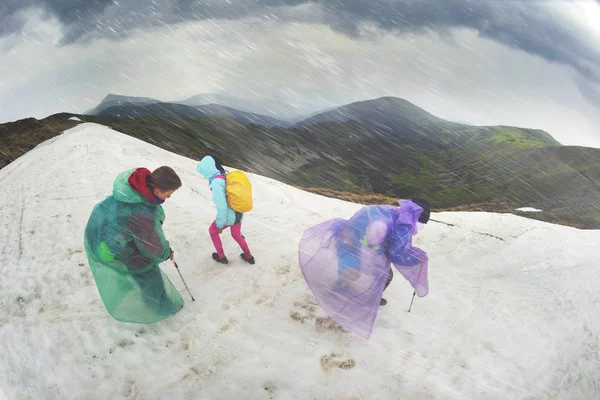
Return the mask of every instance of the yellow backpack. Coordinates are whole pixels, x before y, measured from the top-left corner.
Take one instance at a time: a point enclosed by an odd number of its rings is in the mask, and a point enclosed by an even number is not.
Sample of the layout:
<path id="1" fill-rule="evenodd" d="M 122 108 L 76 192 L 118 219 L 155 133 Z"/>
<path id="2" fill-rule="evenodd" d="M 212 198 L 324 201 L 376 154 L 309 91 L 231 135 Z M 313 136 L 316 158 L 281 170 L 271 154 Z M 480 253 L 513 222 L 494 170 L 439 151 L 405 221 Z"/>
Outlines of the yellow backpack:
<path id="1" fill-rule="evenodd" d="M 226 181 L 226 190 L 227 202 L 232 209 L 237 212 L 242 213 L 248 212 L 253 209 L 252 192 L 252 186 L 246 174 L 241 171 L 231 171 L 224 177 Z M 223 177 L 221 175 L 216 177 Z"/>

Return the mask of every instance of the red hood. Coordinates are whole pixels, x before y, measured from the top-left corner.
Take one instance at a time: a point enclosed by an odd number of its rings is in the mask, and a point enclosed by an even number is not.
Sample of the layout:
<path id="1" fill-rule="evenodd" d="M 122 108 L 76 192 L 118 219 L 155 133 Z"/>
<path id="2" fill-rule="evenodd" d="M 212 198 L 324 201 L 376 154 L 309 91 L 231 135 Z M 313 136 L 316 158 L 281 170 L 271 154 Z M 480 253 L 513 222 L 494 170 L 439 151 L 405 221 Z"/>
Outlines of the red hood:
<path id="1" fill-rule="evenodd" d="M 135 190 L 142 195 L 153 204 L 158 204 L 153 194 L 147 184 L 147 178 L 152 174 L 149 170 L 145 168 L 138 168 L 129 176 L 128 181 L 129 185 Z"/>

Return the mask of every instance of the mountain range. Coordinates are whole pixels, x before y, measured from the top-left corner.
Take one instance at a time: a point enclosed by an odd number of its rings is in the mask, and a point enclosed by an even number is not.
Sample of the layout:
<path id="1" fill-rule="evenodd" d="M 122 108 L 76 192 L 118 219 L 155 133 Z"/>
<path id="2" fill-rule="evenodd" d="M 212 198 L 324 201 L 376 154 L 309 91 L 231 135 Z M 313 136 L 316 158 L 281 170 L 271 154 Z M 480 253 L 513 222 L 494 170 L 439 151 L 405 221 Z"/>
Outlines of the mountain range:
<path id="1" fill-rule="evenodd" d="M 284 98 L 272 98 L 259 96 L 255 93 L 247 93 L 248 97 L 238 97 L 228 94 L 218 93 L 202 94 L 181 100 L 163 101 L 145 97 L 126 96 L 114 94 L 109 94 L 94 108 L 84 113 L 88 115 L 99 115 L 106 109 L 116 106 L 145 106 L 160 103 L 184 105 L 195 108 L 208 105 L 219 106 L 229 109 L 234 109 L 237 115 L 241 112 L 254 115 L 258 118 L 264 119 L 266 123 L 275 119 L 283 126 L 288 126 L 307 118 L 322 110 L 312 101 L 296 99 L 292 104 Z M 332 109 L 336 107 L 328 107 Z"/>
<path id="2" fill-rule="evenodd" d="M 543 212 L 523 214 L 533 218 L 586 228 L 600 228 L 600 217 L 596 205 L 600 202 L 600 150 L 574 146 L 562 146 L 545 131 L 506 126 L 475 126 L 447 121 L 437 117 L 403 99 L 391 96 L 348 104 L 318 113 L 294 124 L 218 105 L 196 106 L 157 102 L 142 97 L 143 105 L 134 105 L 137 99 L 125 101 L 99 111 L 97 115 L 78 115 L 81 120 L 100 123 L 182 155 L 198 159 L 207 154 L 217 154 L 227 165 L 263 175 L 315 192 L 360 202 L 392 202 L 396 199 L 417 196 L 429 199 L 436 209 L 460 209 L 511 212 L 520 207 L 535 207 Z M 4 154 L 5 163 L 36 142 L 37 134 L 41 138 L 65 128 L 73 114 L 59 114 L 40 121 L 30 119 L 0 126 L 0 137 L 11 150 Z"/>
<path id="3" fill-rule="evenodd" d="M 243 124 L 258 124 L 266 127 L 279 126 L 288 126 L 292 124 L 268 116 L 245 112 L 228 107 L 216 104 L 212 104 L 196 106 L 189 106 L 181 104 L 169 103 L 163 103 L 161 102 L 143 105 L 115 105 L 102 110 L 96 115 L 103 116 L 108 116 L 120 118 L 132 118 L 146 116 L 152 116 L 183 119 L 195 119 L 209 117 L 216 115 L 227 116 L 231 117 Z"/>

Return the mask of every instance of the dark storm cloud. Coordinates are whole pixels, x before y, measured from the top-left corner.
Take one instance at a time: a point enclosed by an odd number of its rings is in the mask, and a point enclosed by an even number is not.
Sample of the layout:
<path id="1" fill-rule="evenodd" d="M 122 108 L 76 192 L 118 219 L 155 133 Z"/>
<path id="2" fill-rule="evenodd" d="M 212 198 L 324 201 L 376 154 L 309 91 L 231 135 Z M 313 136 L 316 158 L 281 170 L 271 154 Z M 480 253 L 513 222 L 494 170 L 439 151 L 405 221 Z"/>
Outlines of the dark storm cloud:
<path id="1" fill-rule="evenodd" d="M 33 1 L 25 0 L 21 1 L 15 0 L 7 0 L 0 3 L 0 37 L 7 35 L 20 30 L 23 26 L 25 22 L 24 17 L 17 12 L 22 9 L 30 6 Z"/>
<path id="2" fill-rule="evenodd" d="M 352 36 L 360 36 L 360 22 L 369 22 L 382 29 L 398 33 L 411 32 L 427 29 L 438 31 L 454 28 L 464 27 L 474 29 L 482 36 L 541 57 L 547 60 L 572 66 L 589 79 L 600 81 L 600 74 L 597 66 L 600 62 L 600 53 L 586 45 L 580 33 L 567 21 L 550 12 L 545 1 L 529 1 L 441 0 L 409 0 L 403 1 L 377 0 L 368 2 L 357 0 L 339 0 L 335 2 L 322 2 L 330 12 L 326 13 L 332 26 L 336 29 Z"/>
<path id="3" fill-rule="evenodd" d="M 124 39 L 135 28 L 147 28 L 157 25 L 167 25 L 192 20 L 215 19 L 239 19 L 252 15 L 268 13 L 270 9 L 282 6 L 294 6 L 308 2 L 303 0 L 235 0 L 231 1 L 223 0 L 121 0 L 2 0 L 0 6 L 0 37 L 19 31 L 24 26 L 21 12 L 33 7 L 45 11 L 47 15 L 56 17 L 61 23 L 64 29 L 62 43 L 67 44 L 79 41 L 85 41 L 95 37 L 106 37 L 116 39 Z"/>
<path id="4" fill-rule="evenodd" d="M 289 10 L 297 6 L 309 3 L 320 6 L 323 12 L 316 14 L 299 14 L 299 18 L 327 24 L 336 30 L 352 37 L 360 37 L 365 23 L 393 33 L 419 32 L 429 30 L 441 32 L 454 28 L 472 28 L 482 36 L 545 59 L 573 67 L 583 76 L 595 82 L 600 82 L 600 54 L 583 40 L 581 31 L 573 28 L 572 23 L 549 11 L 545 0 L 506 1 L 498 0 L 313 0 L 309 2 L 302 0 L 162 0 L 148 1 L 78 0 L 2 0 L 0 7 L 0 35 L 6 35 L 19 30 L 23 24 L 23 14 L 19 12 L 29 7 L 36 7 L 57 18 L 63 26 L 62 45 L 86 41 L 100 36 L 119 40 L 125 38 L 135 29 L 142 29 L 160 25 L 171 25 L 190 20 L 217 19 L 239 19 L 249 16 L 274 16 L 284 5 Z"/>
<path id="5" fill-rule="evenodd" d="M 354 37 L 360 37 L 362 23 L 369 23 L 381 29 L 399 34 L 429 30 L 443 32 L 453 28 L 469 28 L 475 30 L 481 36 L 547 60 L 572 67 L 588 80 L 591 86 L 579 84 L 580 92 L 591 104 L 600 105 L 597 86 L 600 82 L 600 56 L 599 47 L 593 48 L 588 44 L 593 42 L 586 37 L 589 33 L 577 28 L 572 22 L 547 8 L 551 0 L 506 1 L 502 0 L 406 0 L 402 1 L 384 0 L 338 0 L 334 2 L 324 1 L 320 2 L 326 10 L 327 23 L 337 30 Z M 563 5 L 573 1 L 562 1 Z"/>

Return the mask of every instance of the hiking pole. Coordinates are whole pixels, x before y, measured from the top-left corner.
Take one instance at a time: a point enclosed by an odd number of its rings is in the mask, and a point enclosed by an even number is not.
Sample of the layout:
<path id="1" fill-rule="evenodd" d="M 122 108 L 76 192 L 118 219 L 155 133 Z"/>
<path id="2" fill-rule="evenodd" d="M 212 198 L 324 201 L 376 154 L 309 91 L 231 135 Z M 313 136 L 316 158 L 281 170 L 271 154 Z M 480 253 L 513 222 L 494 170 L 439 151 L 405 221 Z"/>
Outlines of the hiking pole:
<path id="1" fill-rule="evenodd" d="M 192 300 L 192 301 L 196 301 L 195 300 L 190 291 L 181 273 L 175 260 L 173 259 L 174 266 L 175 266 L 184 284 Z"/>
<path id="2" fill-rule="evenodd" d="M 416 294 L 416 289 L 413 293 L 412 299 L 409 307 L 408 312 L 410 312 L 412 307 L 413 302 Z"/>

